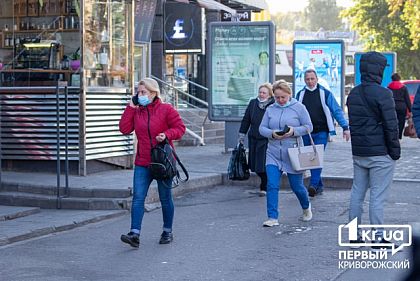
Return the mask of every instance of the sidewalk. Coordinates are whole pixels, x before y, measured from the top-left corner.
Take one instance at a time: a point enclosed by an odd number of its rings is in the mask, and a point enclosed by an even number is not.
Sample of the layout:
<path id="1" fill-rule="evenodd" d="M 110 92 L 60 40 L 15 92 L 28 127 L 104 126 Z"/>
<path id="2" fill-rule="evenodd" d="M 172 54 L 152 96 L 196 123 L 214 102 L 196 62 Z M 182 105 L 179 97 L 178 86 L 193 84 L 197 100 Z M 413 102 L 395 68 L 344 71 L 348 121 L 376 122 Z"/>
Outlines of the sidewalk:
<path id="1" fill-rule="evenodd" d="M 127 210 L 48 210 L 36 208 L 0 206 L 0 246 L 19 241 L 69 229 L 116 216 L 127 214 Z M 178 147 L 177 152 L 180 158 L 190 173 L 190 180 L 174 189 L 173 193 L 175 197 L 191 192 L 219 185 L 244 185 L 257 188 L 259 182 L 255 175 L 249 181 L 234 182 L 226 180 L 226 174 L 230 153 L 225 153 L 224 144 L 192 147 Z M 350 142 L 343 142 L 340 132 L 328 145 L 325 155 L 323 176 L 327 188 L 350 188 L 353 172 Z M 69 181 L 71 189 L 85 191 L 93 196 L 96 194 L 125 192 L 129 197 L 132 186 L 132 170 L 118 170 L 93 174 L 86 177 L 70 176 Z M 393 181 L 420 182 L 420 140 L 405 138 L 402 141 L 402 157 L 397 163 Z M 2 177 L 4 184 L 14 184 L 25 188 L 56 187 L 56 174 L 3 172 Z M 159 207 L 156 189 L 153 184 L 148 196 L 146 209 L 150 210 Z"/>
<path id="2" fill-rule="evenodd" d="M 187 168 L 190 174 L 190 181 L 212 177 L 221 177 L 221 174 L 226 174 L 230 153 L 225 153 L 224 144 L 189 147 L 177 147 L 176 150 L 181 160 Z M 324 158 L 324 162 L 323 177 L 352 178 L 353 172 L 351 149 L 351 143 L 343 140 L 339 131 L 338 135 L 333 137 L 333 141 L 328 143 Z M 71 188 L 110 189 L 117 189 L 122 190 L 132 188 L 133 170 L 115 170 L 92 174 L 85 177 L 75 176 L 69 176 L 69 183 Z M 404 138 L 401 142 L 402 149 L 401 158 L 397 162 L 396 169 L 394 175 L 394 180 L 403 181 L 420 181 L 420 143 L 420 139 Z M 3 171 L 2 177 L 4 183 L 13 183 L 23 185 L 30 185 L 56 186 L 56 174 L 50 174 L 7 172 Z M 61 178 L 62 182 L 61 186 L 64 186 L 64 177 L 62 174 Z M 215 184 L 222 184 L 221 180 Z"/>

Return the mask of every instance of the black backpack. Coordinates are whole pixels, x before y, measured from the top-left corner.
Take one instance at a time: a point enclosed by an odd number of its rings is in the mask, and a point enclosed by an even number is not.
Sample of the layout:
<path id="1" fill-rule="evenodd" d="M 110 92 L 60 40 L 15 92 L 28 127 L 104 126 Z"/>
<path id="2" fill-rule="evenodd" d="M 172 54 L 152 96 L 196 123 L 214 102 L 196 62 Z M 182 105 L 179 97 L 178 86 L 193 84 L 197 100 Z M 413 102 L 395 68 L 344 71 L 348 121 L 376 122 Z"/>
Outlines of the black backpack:
<path id="1" fill-rule="evenodd" d="M 166 138 L 163 142 L 159 143 L 152 147 L 151 152 L 151 162 L 149 166 L 150 172 L 153 179 L 166 181 L 167 180 L 172 179 L 172 186 L 168 187 L 171 188 L 178 186 L 180 181 L 185 182 L 189 179 L 189 175 L 186 169 L 169 143 Z M 185 174 L 185 179 L 181 179 L 180 174 L 177 168 L 177 161 Z"/>

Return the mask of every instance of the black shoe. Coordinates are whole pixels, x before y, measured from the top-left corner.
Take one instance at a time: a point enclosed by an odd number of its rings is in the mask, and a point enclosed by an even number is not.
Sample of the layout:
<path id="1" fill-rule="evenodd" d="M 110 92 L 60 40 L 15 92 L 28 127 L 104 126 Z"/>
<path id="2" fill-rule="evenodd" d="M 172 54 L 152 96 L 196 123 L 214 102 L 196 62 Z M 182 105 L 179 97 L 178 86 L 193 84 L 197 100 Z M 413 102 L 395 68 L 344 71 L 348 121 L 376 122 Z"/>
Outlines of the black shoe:
<path id="1" fill-rule="evenodd" d="M 163 231 L 161 235 L 161 237 L 159 243 L 160 244 L 168 244 L 172 242 L 173 238 L 173 236 L 172 232 L 169 232 Z"/>
<path id="2" fill-rule="evenodd" d="M 379 242 L 377 242 L 383 245 L 373 246 L 370 247 L 374 250 L 391 250 L 392 248 L 393 243 L 390 243 L 392 242 L 385 240 L 383 237 L 382 240 Z"/>
<path id="3" fill-rule="evenodd" d="M 350 240 L 349 243 L 352 244 L 354 244 L 349 247 L 352 249 L 357 249 L 361 247 L 362 245 L 359 244 L 363 244 L 366 242 L 364 241 L 359 238 L 356 240 Z"/>
<path id="4" fill-rule="evenodd" d="M 307 187 L 308 193 L 310 197 L 315 197 L 315 196 L 317 192 L 314 186 L 310 185 L 311 186 Z"/>
<path id="5" fill-rule="evenodd" d="M 127 233 L 129 234 L 124 235 L 124 234 L 120 236 L 121 241 L 128 244 L 133 247 L 138 248 L 139 246 L 139 235 L 135 233 L 131 232 Z"/>

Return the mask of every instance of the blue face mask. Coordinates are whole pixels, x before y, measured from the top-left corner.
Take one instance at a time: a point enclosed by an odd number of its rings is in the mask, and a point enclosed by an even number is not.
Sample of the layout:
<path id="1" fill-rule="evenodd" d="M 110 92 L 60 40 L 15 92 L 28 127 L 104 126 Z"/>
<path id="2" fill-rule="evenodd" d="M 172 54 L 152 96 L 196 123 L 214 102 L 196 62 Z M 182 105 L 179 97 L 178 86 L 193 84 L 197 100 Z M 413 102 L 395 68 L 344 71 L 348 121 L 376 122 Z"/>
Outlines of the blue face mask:
<path id="1" fill-rule="evenodd" d="M 151 103 L 151 102 L 148 97 L 149 96 L 138 96 L 138 101 L 140 105 L 145 106 L 146 106 Z"/>
<path id="2" fill-rule="evenodd" d="M 284 107 L 288 107 L 290 104 L 291 103 L 290 100 L 283 105 L 277 104 L 281 107 L 284 108 Z"/>

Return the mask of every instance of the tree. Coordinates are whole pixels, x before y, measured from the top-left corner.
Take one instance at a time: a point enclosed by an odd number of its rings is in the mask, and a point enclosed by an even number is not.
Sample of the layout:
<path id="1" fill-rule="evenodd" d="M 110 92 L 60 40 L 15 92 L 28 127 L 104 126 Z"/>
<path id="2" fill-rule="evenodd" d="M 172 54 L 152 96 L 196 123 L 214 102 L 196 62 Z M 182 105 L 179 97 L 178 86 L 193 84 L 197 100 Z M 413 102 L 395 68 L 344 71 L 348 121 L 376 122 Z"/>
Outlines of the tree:
<path id="1" fill-rule="evenodd" d="M 325 30 L 338 30 L 342 29 L 343 25 L 341 20 L 339 16 L 341 9 L 337 5 L 335 0 L 309 0 L 308 6 L 306 8 L 304 13 L 306 20 L 306 26 L 308 30 L 313 31 L 317 31 L 321 28 Z"/>
<path id="2" fill-rule="evenodd" d="M 276 28 L 278 29 L 282 29 L 290 31 L 301 30 L 305 29 L 304 28 L 304 24 L 302 21 L 303 17 L 301 12 L 291 12 L 287 13 L 278 13 L 274 15 L 272 15 L 272 21 L 276 24 Z"/>
<path id="3" fill-rule="evenodd" d="M 420 37 L 420 2 L 417 0 L 388 0 L 390 7 L 390 15 L 393 16 L 397 15 L 401 15 L 402 20 L 407 23 L 407 26 L 410 32 L 410 37 L 412 41 L 412 45 L 411 49 L 415 50 L 419 49 Z"/>
<path id="4" fill-rule="evenodd" d="M 342 16 L 349 18 L 353 29 L 359 32 L 361 38 L 365 43 L 366 50 L 387 51 L 393 51 L 397 53 L 397 65 L 398 71 L 405 79 L 419 77 L 420 73 L 420 65 L 419 58 L 420 56 L 418 34 L 411 34 L 409 27 L 414 29 L 420 28 L 415 23 L 417 17 L 409 17 L 410 13 L 404 15 L 404 9 L 405 5 L 390 5 L 389 3 L 411 2 L 409 0 L 355 0 L 355 5 L 342 13 Z M 418 14 L 418 8 L 413 7 L 414 13 L 416 9 Z M 419 0 L 412 0 L 414 2 Z"/>

